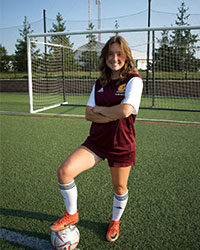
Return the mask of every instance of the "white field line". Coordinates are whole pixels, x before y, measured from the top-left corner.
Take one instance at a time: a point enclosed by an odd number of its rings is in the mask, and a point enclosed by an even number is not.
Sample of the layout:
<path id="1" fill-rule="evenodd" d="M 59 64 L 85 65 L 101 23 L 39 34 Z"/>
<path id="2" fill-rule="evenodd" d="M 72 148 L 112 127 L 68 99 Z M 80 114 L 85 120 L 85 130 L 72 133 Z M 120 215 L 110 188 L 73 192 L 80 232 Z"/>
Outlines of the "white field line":
<path id="1" fill-rule="evenodd" d="M 84 115 L 70 114 L 66 114 L 50 113 L 38 113 L 32 114 L 28 112 L 20 112 L 4 111 L 0 111 L 0 113 L 11 114 L 17 114 L 34 116 L 48 116 L 65 117 L 79 117 L 83 118 L 86 116 Z M 171 123 L 188 124 L 193 124 L 200 125 L 200 122 L 185 121 L 171 120 L 156 119 L 144 118 L 136 118 L 136 121 L 157 122 L 164 122 Z"/>
<path id="2" fill-rule="evenodd" d="M 33 248 L 31 249 L 44 250 L 54 250 L 54 249 L 51 244 L 50 240 L 41 239 L 36 237 L 33 237 L 25 235 L 12 231 L 1 228 L 0 229 L 0 238 L 9 242 L 15 243 L 23 246 Z"/>
<path id="3" fill-rule="evenodd" d="M 83 117 L 84 119 L 85 115 L 71 114 L 66 114 L 50 113 L 34 113 L 24 112 L 20 112 L 4 111 L 0 111 L 0 113 L 11 114 L 16 114 L 35 116 L 55 116 L 60 117 L 58 116 L 63 117 L 63 116 L 70 117 Z"/>
<path id="4" fill-rule="evenodd" d="M 161 122 L 174 123 L 189 124 L 195 124 L 200 125 L 200 122 L 185 121 L 170 120 L 155 119 L 138 118 L 136 118 L 136 122 L 137 120 L 140 121 L 146 121 L 157 122 Z"/>
<path id="5" fill-rule="evenodd" d="M 85 115 L 71 114 L 63 114 L 49 113 L 41 113 L 41 115 L 44 114 L 42 115 L 46 115 L 59 116 L 57 117 L 61 116 L 72 117 L 83 117 L 84 119 Z"/>
<path id="6" fill-rule="evenodd" d="M 50 240 L 41 239 L 39 238 L 25 235 L 12 231 L 2 228 L 0 228 L 0 238 L 6 241 L 17 244 L 34 249 L 39 250 L 55 250 L 51 244 Z M 81 250 L 78 248 L 74 249 L 77 250 Z"/>

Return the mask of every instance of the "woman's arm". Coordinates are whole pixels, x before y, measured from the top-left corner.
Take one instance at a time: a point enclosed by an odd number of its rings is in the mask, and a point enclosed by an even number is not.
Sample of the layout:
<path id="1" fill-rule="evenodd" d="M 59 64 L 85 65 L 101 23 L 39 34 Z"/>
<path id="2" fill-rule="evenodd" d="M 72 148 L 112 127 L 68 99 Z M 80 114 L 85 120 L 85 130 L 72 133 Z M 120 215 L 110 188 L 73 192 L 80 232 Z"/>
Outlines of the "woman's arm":
<path id="1" fill-rule="evenodd" d="M 85 116 L 86 120 L 98 123 L 106 123 L 110 122 L 114 120 L 115 120 L 117 119 L 113 119 L 108 116 L 98 113 L 97 113 L 93 111 L 96 106 L 94 107 L 88 106 L 87 105 L 86 110 Z"/>
<path id="2" fill-rule="evenodd" d="M 128 104 L 119 104 L 111 107 L 97 106 L 96 105 L 93 109 L 93 113 L 99 114 L 106 117 L 110 117 L 109 118 L 114 120 L 126 118 L 126 117 L 130 116 L 134 109 L 132 105 Z"/>

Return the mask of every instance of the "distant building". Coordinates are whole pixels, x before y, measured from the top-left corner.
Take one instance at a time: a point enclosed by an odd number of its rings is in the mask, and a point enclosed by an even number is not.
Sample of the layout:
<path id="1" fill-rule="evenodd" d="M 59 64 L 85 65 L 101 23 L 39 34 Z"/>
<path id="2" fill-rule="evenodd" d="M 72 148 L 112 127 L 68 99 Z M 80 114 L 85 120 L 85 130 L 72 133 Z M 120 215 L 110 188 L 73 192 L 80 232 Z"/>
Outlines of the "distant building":
<path id="1" fill-rule="evenodd" d="M 82 53 L 83 52 L 88 50 L 88 44 L 85 44 L 81 46 L 77 49 L 77 51 L 75 55 L 75 59 L 76 59 L 78 60 Z M 93 50 L 97 52 L 98 56 L 100 56 L 101 51 L 103 48 L 105 44 L 101 42 L 98 42 L 97 40 L 95 47 L 94 45 Z"/>
<path id="2" fill-rule="evenodd" d="M 147 54 L 144 52 L 132 49 L 131 50 L 135 65 L 138 68 L 136 69 L 142 70 L 146 70 L 147 68 Z M 152 58 L 150 55 L 149 61 L 152 62 Z"/>

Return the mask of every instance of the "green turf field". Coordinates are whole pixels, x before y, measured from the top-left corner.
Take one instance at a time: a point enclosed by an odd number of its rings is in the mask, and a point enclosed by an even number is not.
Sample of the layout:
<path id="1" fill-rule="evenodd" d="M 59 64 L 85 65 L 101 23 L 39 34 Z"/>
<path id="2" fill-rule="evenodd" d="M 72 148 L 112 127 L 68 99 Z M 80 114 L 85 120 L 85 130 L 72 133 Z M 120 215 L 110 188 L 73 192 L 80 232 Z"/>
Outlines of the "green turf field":
<path id="1" fill-rule="evenodd" d="M 137 147 L 136 164 L 132 169 L 129 180 L 129 200 L 125 211 L 123 215 L 119 239 L 114 243 L 109 243 L 105 240 L 105 236 L 112 210 L 112 204 L 113 194 L 110 175 L 106 160 L 90 170 L 83 173 L 75 179 L 79 193 L 78 200 L 78 206 L 80 213 L 80 221 L 78 225 L 81 236 L 78 248 L 82 250 L 105 250 L 109 249 L 122 250 L 175 250 L 192 250 L 200 249 L 200 195 L 200 187 L 199 183 L 200 177 L 200 112 L 188 112 L 145 110 L 140 110 L 135 126 Z M 50 232 L 48 228 L 50 223 L 63 215 L 64 207 L 60 192 L 57 183 L 56 171 L 59 165 L 71 151 L 81 144 L 89 132 L 90 123 L 82 118 L 84 111 L 84 107 L 62 107 L 48 111 L 48 115 L 28 115 L 28 94 L 0 94 L 0 110 L 5 112 L 0 112 L 1 126 L 1 222 L 0 228 L 19 233 L 23 236 L 29 236 L 47 240 L 50 240 Z M 1 250 L 38 249 L 37 246 L 30 248 L 21 243 L 15 243 L 0 239 Z M 82 115 L 80 118 L 63 116 L 70 113 Z"/>

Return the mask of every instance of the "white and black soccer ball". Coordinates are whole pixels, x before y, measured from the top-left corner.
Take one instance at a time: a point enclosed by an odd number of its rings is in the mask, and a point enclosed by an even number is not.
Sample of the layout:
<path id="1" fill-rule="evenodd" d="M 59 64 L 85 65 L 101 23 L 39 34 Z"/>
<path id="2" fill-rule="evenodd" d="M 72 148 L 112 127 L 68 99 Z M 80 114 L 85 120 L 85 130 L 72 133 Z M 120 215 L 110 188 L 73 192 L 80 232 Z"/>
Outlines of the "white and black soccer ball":
<path id="1" fill-rule="evenodd" d="M 79 242 L 80 238 L 80 234 L 78 229 L 75 225 L 71 225 L 66 228 L 66 229 L 62 231 L 52 232 L 51 235 L 51 242 L 54 248 L 58 250 L 72 250 L 76 248 Z"/>

